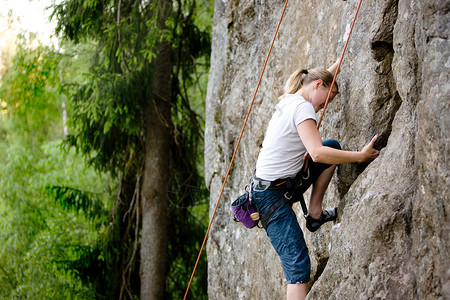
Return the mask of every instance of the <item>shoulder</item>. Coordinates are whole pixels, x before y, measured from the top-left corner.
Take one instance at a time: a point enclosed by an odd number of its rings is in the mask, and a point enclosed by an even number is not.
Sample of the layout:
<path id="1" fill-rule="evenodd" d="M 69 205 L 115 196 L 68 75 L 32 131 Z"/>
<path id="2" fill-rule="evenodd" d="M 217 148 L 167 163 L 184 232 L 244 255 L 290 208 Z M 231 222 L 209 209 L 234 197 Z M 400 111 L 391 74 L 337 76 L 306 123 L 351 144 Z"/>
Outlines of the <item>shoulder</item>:
<path id="1" fill-rule="evenodd" d="M 315 113 L 313 105 L 308 101 L 302 97 L 298 95 L 293 95 L 292 100 L 294 104 L 295 102 L 295 110 L 298 111 L 305 111 L 305 113 L 313 113 L 315 116 Z"/>
<path id="2" fill-rule="evenodd" d="M 304 106 L 311 106 L 312 108 L 312 104 L 299 95 L 295 94 L 288 94 L 281 98 L 281 99 L 279 103 L 280 104 L 284 106 L 291 106 L 295 107 Z"/>
<path id="3" fill-rule="evenodd" d="M 312 116 L 313 114 L 315 117 L 315 111 L 313 105 L 308 101 L 299 95 L 295 94 L 288 94 L 281 99 L 277 106 L 277 110 L 284 111 L 284 112 L 294 116 L 299 114 L 304 115 Z"/>
<path id="4" fill-rule="evenodd" d="M 294 123 L 295 127 L 302 122 L 308 119 L 312 119 L 312 120 L 316 121 L 316 113 L 313 106 L 310 102 L 299 96 L 300 98 L 297 104 L 294 109 Z"/>

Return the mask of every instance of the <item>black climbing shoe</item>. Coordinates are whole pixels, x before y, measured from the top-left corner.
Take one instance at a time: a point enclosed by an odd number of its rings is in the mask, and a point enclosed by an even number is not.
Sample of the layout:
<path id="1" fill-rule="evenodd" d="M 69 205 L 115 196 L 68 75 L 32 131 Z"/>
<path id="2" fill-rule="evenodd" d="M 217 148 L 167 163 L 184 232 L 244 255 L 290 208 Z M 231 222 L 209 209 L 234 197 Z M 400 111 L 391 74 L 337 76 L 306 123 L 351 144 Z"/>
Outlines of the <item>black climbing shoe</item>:
<path id="1" fill-rule="evenodd" d="M 321 226 L 323 224 L 327 222 L 336 220 L 337 218 L 337 207 L 335 207 L 335 208 L 327 210 L 323 210 L 321 215 L 319 219 L 314 219 L 310 216 L 306 216 L 306 225 L 307 229 L 311 232 L 314 232 L 318 230 Z"/>

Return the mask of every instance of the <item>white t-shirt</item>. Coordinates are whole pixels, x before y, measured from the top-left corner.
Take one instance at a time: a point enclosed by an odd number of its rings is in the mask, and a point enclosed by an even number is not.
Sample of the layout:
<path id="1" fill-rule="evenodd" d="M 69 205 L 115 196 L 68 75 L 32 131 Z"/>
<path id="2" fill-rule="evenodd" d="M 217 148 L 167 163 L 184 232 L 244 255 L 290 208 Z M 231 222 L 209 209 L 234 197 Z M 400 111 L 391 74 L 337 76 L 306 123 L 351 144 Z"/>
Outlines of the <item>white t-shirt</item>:
<path id="1" fill-rule="evenodd" d="M 303 144 L 297 131 L 297 125 L 308 119 L 312 119 L 317 122 L 314 108 L 312 104 L 299 95 L 293 94 L 287 94 L 276 106 L 276 110 L 269 123 L 257 162 L 256 167 L 256 177 L 266 180 L 273 181 L 281 178 L 294 177 L 301 169 L 303 165 L 303 156 L 306 152 L 306 148 Z"/>

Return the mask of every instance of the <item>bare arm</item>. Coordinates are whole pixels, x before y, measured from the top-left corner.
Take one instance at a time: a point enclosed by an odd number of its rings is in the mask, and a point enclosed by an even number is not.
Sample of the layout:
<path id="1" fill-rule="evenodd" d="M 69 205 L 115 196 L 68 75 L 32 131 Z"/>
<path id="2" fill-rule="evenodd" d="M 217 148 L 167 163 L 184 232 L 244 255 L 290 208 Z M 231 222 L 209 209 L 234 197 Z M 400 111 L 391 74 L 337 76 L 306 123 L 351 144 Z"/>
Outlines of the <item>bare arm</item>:
<path id="1" fill-rule="evenodd" d="M 350 151 L 340 150 L 329 147 L 323 146 L 321 139 L 314 120 L 309 119 L 297 125 L 297 130 L 299 135 L 309 154 L 315 163 L 316 162 L 330 164 L 338 164 L 369 161 L 374 159 L 379 155 L 379 151 L 373 148 L 373 146 L 378 136 L 376 136 L 360 151 Z"/>
<path id="2" fill-rule="evenodd" d="M 335 75 L 337 67 L 338 67 L 339 61 L 340 59 L 338 58 L 334 64 L 327 69 L 333 76 Z"/>

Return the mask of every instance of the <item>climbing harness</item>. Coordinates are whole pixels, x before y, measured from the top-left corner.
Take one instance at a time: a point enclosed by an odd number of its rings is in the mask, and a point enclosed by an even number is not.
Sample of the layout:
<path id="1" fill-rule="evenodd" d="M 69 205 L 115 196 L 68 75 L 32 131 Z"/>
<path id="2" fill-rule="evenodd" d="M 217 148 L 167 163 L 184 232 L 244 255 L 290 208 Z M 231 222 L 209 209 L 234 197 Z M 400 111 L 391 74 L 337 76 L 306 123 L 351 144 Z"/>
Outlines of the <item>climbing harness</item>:
<path id="1" fill-rule="evenodd" d="M 257 226 L 260 228 L 259 223 L 260 221 L 263 228 L 267 228 L 269 221 L 274 213 L 284 204 L 288 202 L 292 204 L 299 201 L 305 216 L 309 213 L 308 212 L 302 193 L 298 193 L 300 188 L 307 185 L 307 180 L 310 179 L 310 171 L 309 168 L 305 174 L 302 170 L 293 178 L 278 179 L 274 181 L 263 180 L 263 179 L 256 177 L 255 172 L 253 174 L 249 184 L 246 185 L 244 194 L 239 196 L 231 205 L 231 209 L 234 215 L 233 221 L 240 222 L 247 228 L 253 228 Z M 258 207 L 252 200 L 252 192 L 255 187 L 258 191 L 275 190 L 285 190 L 284 196 L 268 208 L 264 214 L 260 215 Z"/>
<path id="2" fill-rule="evenodd" d="M 266 58 L 254 93 L 239 137 L 232 156 L 224 181 L 210 221 L 202 244 L 189 282 L 183 300 L 186 300 L 192 281 L 208 236 L 213 221 L 216 213 L 228 178 L 233 164 L 235 159 L 236 154 L 242 138 L 244 130 L 248 121 L 250 113 L 254 103 L 256 96 L 258 90 L 273 46 L 287 6 L 289 0 L 286 0 L 283 9 L 273 38 Z M 349 40 L 362 0 L 360 0 L 356 12 L 355 16 L 353 20 L 349 34 L 346 42 L 330 88 L 323 110 L 322 115 L 318 124 L 318 128 L 321 122 L 330 97 L 331 93 L 333 87 Z M 307 160 L 304 164 L 307 165 Z"/>
<path id="3" fill-rule="evenodd" d="M 309 179 L 310 175 L 310 171 L 308 168 L 305 173 L 301 170 L 294 178 L 279 179 L 274 181 L 266 181 L 262 180 L 254 175 L 252 179 L 253 184 L 258 188 L 267 189 L 281 189 L 286 190 L 284 197 L 281 198 L 267 209 L 267 210 L 260 218 L 261 223 L 264 228 L 266 228 L 273 214 L 283 205 L 288 202 L 292 204 L 295 202 L 300 202 L 305 217 L 308 213 L 308 211 L 302 193 L 298 193 L 299 190 L 303 185 Z"/>

